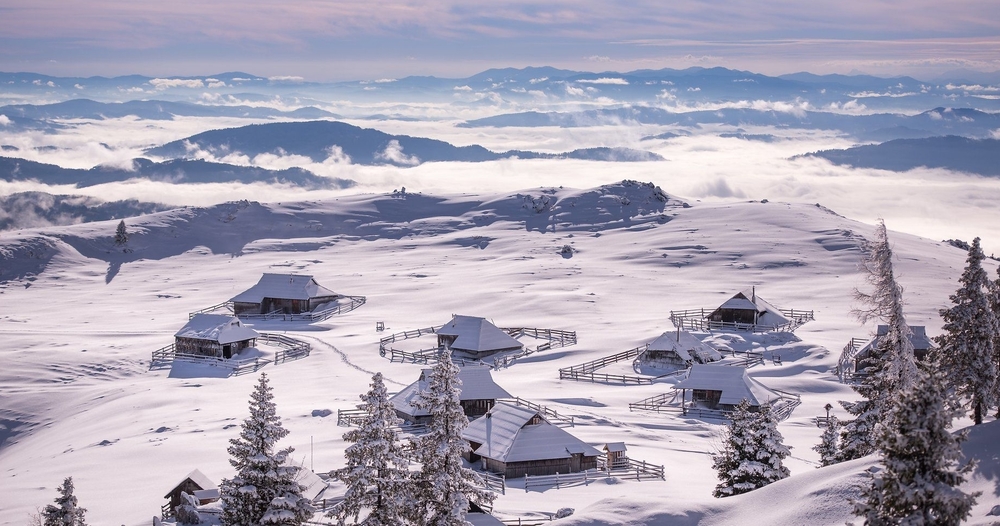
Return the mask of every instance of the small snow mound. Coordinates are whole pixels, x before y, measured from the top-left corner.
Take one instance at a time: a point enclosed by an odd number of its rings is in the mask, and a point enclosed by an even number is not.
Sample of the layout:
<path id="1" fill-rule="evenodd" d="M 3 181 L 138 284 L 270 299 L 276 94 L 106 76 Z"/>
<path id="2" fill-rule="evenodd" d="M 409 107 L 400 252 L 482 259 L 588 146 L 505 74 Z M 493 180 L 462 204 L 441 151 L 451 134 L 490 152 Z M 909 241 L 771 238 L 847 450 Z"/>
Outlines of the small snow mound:
<path id="1" fill-rule="evenodd" d="M 332 411 L 328 409 L 316 409 L 311 412 L 311 416 L 324 418 L 332 414 Z"/>
<path id="2" fill-rule="evenodd" d="M 565 507 L 558 510 L 553 517 L 555 519 L 559 519 L 571 516 L 575 510 L 574 508 Z"/>
<path id="3" fill-rule="evenodd" d="M 986 514 L 989 516 L 1000 516 L 1000 505 L 996 505 Z"/>

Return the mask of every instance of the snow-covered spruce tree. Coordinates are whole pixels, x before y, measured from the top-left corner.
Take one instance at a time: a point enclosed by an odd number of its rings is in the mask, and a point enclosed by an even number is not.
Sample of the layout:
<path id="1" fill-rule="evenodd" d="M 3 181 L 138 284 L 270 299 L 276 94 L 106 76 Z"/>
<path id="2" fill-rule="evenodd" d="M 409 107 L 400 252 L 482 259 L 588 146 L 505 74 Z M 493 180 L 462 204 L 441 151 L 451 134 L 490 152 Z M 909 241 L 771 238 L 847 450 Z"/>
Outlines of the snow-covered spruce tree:
<path id="1" fill-rule="evenodd" d="M 968 252 L 967 265 L 959 280 L 960 288 L 950 297 L 953 307 L 939 311 L 944 321 L 943 334 L 936 339 L 939 346 L 934 360 L 943 374 L 946 386 L 955 390 L 956 394 L 969 400 L 975 424 L 981 424 L 985 413 L 997 401 L 998 368 L 995 358 L 995 341 L 1000 328 L 995 313 L 991 308 L 989 295 L 992 285 L 981 263 L 985 257 L 980 246 L 980 239 L 976 237 Z"/>
<path id="2" fill-rule="evenodd" d="M 789 470 L 781 463 L 790 453 L 788 448 L 783 445 L 783 437 L 777 429 L 777 422 L 769 404 L 763 404 L 755 412 L 745 398 L 736 408 L 725 434 L 722 451 L 713 456 L 713 467 L 717 472 L 720 481 L 712 495 L 721 498 L 748 492 L 789 476 Z"/>
<path id="3" fill-rule="evenodd" d="M 958 525 L 969 516 L 971 508 L 980 494 L 966 494 L 958 488 L 975 466 L 973 460 L 959 467 L 962 456 L 960 444 L 965 438 L 965 433 L 952 434 L 948 430 L 957 411 L 947 399 L 948 394 L 938 372 L 920 373 L 916 384 L 903 392 L 894 403 L 895 417 L 891 425 L 880 428 L 878 440 L 882 456 L 883 469 L 872 476 L 871 484 L 862 491 L 862 500 L 854 502 L 855 514 L 864 518 L 867 525 Z"/>
<path id="4" fill-rule="evenodd" d="M 839 447 L 838 443 L 839 435 L 839 422 L 835 416 L 831 416 L 828 421 L 827 425 L 822 434 L 820 443 L 813 447 L 812 449 L 820 454 L 820 467 L 825 467 L 839 462 Z"/>
<path id="5" fill-rule="evenodd" d="M 289 447 L 278 452 L 274 458 L 278 466 L 275 471 L 274 496 L 260 521 L 260 525 L 287 526 L 301 526 L 314 515 L 315 511 L 310 501 L 302 495 L 302 487 L 296 480 L 300 468 L 289 461 L 289 456 L 294 449 Z"/>
<path id="6" fill-rule="evenodd" d="M 348 486 L 344 500 L 330 516 L 338 519 L 338 523 L 342 525 L 350 518 L 354 523 L 368 526 L 394 526 L 406 523 L 407 511 L 405 505 L 409 478 L 408 461 L 404 454 L 395 429 L 401 422 L 389 400 L 382 374 L 377 372 L 372 378 L 370 391 L 360 397 L 363 402 L 361 408 L 365 410 L 365 416 L 358 427 L 343 434 L 344 441 L 352 444 L 345 451 L 347 465 L 340 473 L 339 478 Z M 368 515 L 359 524 L 358 519 L 363 511 Z"/>
<path id="7" fill-rule="evenodd" d="M 60 495 L 54 500 L 55 504 L 48 504 L 42 512 L 43 526 L 86 526 L 85 517 L 86 509 L 79 507 L 77 497 L 73 494 L 74 488 L 72 477 L 67 477 L 58 489 Z"/>
<path id="8" fill-rule="evenodd" d="M 121 220 L 117 227 L 115 238 L 115 245 L 119 246 L 123 246 L 127 244 L 128 240 L 127 230 L 125 225 L 124 220 Z"/>
<path id="9" fill-rule="evenodd" d="M 998 375 L 1000 375 L 1000 265 L 997 268 L 997 279 L 991 283 L 989 297 L 990 306 L 994 316 L 998 324 L 998 327 L 993 339 L 994 344 L 994 362 L 998 369 Z M 998 388 L 998 400 L 1000 400 L 1000 378 L 998 378 L 997 386 Z M 998 405 L 996 417 L 1000 421 L 1000 405 Z"/>
<path id="10" fill-rule="evenodd" d="M 220 495 L 223 506 L 221 521 L 224 526 L 257 526 L 273 506 L 281 508 L 288 501 L 294 501 L 296 508 L 302 505 L 301 488 L 294 480 L 298 467 L 287 465 L 286 460 L 292 448 L 275 452 L 275 443 L 288 434 L 276 413 L 276 407 L 273 401 L 273 389 L 269 386 L 266 374 L 262 373 L 249 401 L 250 416 L 243 421 L 240 436 L 229 441 L 230 464 L 238 471 L 232 479 L 224 479 L 220 485 Z M 301 524 L 293 513 L 281 513 L 280 518 L 290 522 L 273 522 L 277 517 L 271 516 L 269 524 Z"/>
<path id="11" fill-rule="evenodd" d="M 892 253 L 884 223 L 880 220 L 876 228 L 874 241 L 868 242 L 865 247 L 867 255 L 862 264 L 866 280 L 871 286 L 871 292 L 855 291 L 855 298 L 862 305 L 853 312 L 863 324 L 873 320 L 884 321 L 888 328 L 887 333 L 879 339 L 878 344 L 864 361 L 865 367 L 860 382 L 853 388 L 863 399 L 856 402 L 839 402 L 855 418 L 844 423 L 841 433 L 841 445 L 840 460 L 849 460 L 867 455 L 876 450 L 875 432 L 879 426 L 887 423 L 892 419 L 891 404 L 899 391 L 911 385 L 918 374 L 911 338 L 912 332 L 905 320 L 903 309 L 902 287 L 896 282 L 892 265 Z"/>
<path id="12" fill-rule="evenodd" d="M 480 505 L 492 503 L 496 495 L 479 487 L 478 474 L 463 466 L 462 454 L 470 447 L 461 435 L 469 422 L 460 404 L 460 391 L 461 381 L 458 377 L 459 368 L 452 362 L 450 349 L 444 349 L 439 355 L 431 373 L 427 391 L 422 392 L 414 404 L 429 413 L 431 419 L 427 433 L 416 440 L 416 448 L 421 467 L 412 486 L 416 491 L 413 508 L 413 523 L 437 526 L 464 526 L 470 500 Z"/>

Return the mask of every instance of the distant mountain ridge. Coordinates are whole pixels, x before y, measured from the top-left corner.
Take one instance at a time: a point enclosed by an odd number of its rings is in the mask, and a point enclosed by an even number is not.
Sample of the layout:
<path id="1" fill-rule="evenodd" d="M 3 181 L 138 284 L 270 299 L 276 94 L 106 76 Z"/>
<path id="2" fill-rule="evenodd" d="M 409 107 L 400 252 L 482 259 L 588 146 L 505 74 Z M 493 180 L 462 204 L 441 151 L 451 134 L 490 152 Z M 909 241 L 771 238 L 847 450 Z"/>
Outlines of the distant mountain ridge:
<path id="1" fill-rule="evenodd" d="M 86 99 L 75 99 L 58 103 L 42 105 L 25 104 L 21 105 L 9 105 L 0 107 L 0 113 L 10 118 L 24 118 L 36 120 L 49 119 L 101 119 L 131 116 L 153 120 L 171 119 L 175 116 L 260 118 L 282 117 L 304 119 L 337 118 L 337 115 L 314 107 L 304 107 L 289 111 L 283 111 L 268 107 L 239 105 L 210 105 L 158 100 L 136 100 L 125 102 L 104 103 Z"/>
<path id="2" fill-rule="evenodd" d="M 323 162 L 332 155 L 346 155 L 352 164 L 411 166 L 426 162 L 458 161 L 463 162 L 481 162 L 513 157 L 525 159 L 545 159 L 564 158 L 630 162 L 664 160 L 655 153 L 622 148 L 586 148 L 560 154 L 553 154 L 525 151 L 494 152 L 478 145 L 456 146 L 440 140 L 404 135 L 394 135 L 370 128 L 363 128 L 337 121 L 298 122 L 255 124 L 237 128 L 212 130 L 146 150 L 147 154 L 164 158 L 189 158 L 193 147 L 219 157 L 234 153 L 255 157 L 261 154 L 297 155 L 309 157 L 313 162 Z"/>
<path id="3" fill-rule="evenodd" d="M 919 139 L 898 139 L 879 144 L 859 146 L 842 150 L 825 150 L 805 155 L 824 158 L 836 164 L 852 166 L 858 168 L 872 168 L 895 171 L 906 171 L 919 167 L 940 168 L 995 177 L 1000 176 L 1000 139 L 982 139 L 978 140 L 955 136 L 945 136 Z"/>
<path id="4" fill-rule="evenodd" d="M 320 177 L 307 170 L 293 168 L 277 171 L 251 166 L 240 166 L 196 160 L 170 160 L 158 163 L 144 158 L 132 159 L 132 169 L 103 166 L 86 169 L 67 168 L 18 158 L 0 157 L 0 180 L 11 181 L 35 180 L 44 184 L 75 185 L 82 187 L 134 179 L 145 179 L 179 184 L 236 182 L 245 183 L 263 182 L 270 183 L 291 184 L 308 188 L 345 188 L 355 185 L 352 180 Z"/>

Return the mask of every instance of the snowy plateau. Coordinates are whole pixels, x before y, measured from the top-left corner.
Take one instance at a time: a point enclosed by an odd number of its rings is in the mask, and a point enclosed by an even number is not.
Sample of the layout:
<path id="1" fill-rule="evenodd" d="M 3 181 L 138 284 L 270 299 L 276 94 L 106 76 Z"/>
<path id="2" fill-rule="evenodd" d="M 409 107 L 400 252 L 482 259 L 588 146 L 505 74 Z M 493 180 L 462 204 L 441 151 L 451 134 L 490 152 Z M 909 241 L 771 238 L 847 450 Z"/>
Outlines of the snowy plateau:
<path id="1" fill-rule="evenodd" d="M 727 524 L 842 524 L 852 520 L 851 503 L 874 456 L 818 469 L 819 418 L 829 402 L 838 417 L 847 418 L 837 402 L 858 396 L 835 374 L 840 351 L 852 337 L 867 338 L 876 327 L 860 325 L 851 314 L 853 288 L 865 286 L 859 270 L 862 242 L 875 228 L 814 203 L 765 201 L 702 202 L 675 197 L 669 187 L 625 181 L 587 189 L 555 187 L 491 193 L 374 193 L 281 202 L 238 201 L 207 207 L 185 207 L 127 219 L 129 252 L 113 244 L 118 220 L 17 230 L 0 233 L 0 525 L 21 524 L 56 496 L 56 487 L 70 475 L 90 524 L 148 525 L 164 503 L 163 495 L 195 468 L 216 482 L 233 475 L 225 448 L 247 414 L 247 400 L 259 373 L 230 376 L 218 368 L 177 363 L 171 368 L 151 368 L 150 352 L 168 344 L 191 312 L 225 301 L 255 283 L 263 272 L 307 274 L 334 291 L 367 296 L 364 307 L 320 322 L 250 321 L 256 330 L 288 334 L 313 345 L 309 357 L 259 369 L 270 377 L 279 416 L 290 433 L 279 445 L 295 447 L 294 458 L 320 474 L 343 466 L 345 445 L 336 410 L 355 408 L 375 372 L 383 372 L 389 392 L 397 392 L 418 377 L 423 365 L 392 362 L 378 353 L 381 335 L 445 323 L 454 314 L 482 316 L 502 326 L 547 327 L 577 331 L 578 345 L 536 352 L 492 373 L 496 382 L 510 393 L 574 417 L 569 432 L 593 446 L 624 441 L 631 457 L 665 467 L 664 480 L 599 477 L 582 484 L 524 492 L 513 479 L 493 507 L 499 519 L 545 519 L 563 507 L 576 512 L 552 525 Z M 710 496 L 717 481 L 710 456 L 720 448 L 723 422 L 669 413 L 629 411 L 629 403 L 670 391 L 670 383 L 619 385 L 560 380 L 558 369 L 635 348 L 672 329 L 669 311 L 714 306 L 749 287 L 779 306 L 814 310 L 815 318 L 791 335 L 718 332 L 700 335 L 738 350 L 756 350 L 780 358 L 749 369 L 750 376 L 773 388 L 801 395 L 801 404 L 777 426 L 791 449 L 789 478 L 744 495 L 722 499 Z M 888 223 L 909 325 L 925 325 L 932 336 L 942 332 L 938 310 L 948 305 L 967 253 L 949 244 L 895 231 Z M 983 492 L 968 523 L 993 524 L 989 511 L 1000 502 L 999 421 L 974 428 L 963 450 L 980 463 L 963 490 Z M 987 272 L 996 276 L 996 261 L 986 260 Z"/>

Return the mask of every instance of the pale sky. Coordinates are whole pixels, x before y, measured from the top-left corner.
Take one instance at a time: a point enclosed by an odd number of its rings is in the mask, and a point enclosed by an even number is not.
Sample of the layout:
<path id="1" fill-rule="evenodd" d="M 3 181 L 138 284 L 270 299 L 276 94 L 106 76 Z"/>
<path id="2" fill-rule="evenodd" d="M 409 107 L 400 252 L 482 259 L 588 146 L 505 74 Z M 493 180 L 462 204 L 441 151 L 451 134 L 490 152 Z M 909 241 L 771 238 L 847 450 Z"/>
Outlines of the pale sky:
<path id="1" fill-rule="evenodd" d="M 708 2 L 691 0 L 608 2 L 573 0 L 467 2 L 455 0 L 304 0 L 284 1 L 254 0 L 4 0 L 0 6 L 0 71 L 29 71 L 60 76 L 121 75 L 203 75 L 239 70 L 259 75 L 295 75 L 317 81 L 367 79 L 420 74 L 461 78 L 492 67 L 550 66 L 591 71 L 722 66 L 770 74 L 795 72 L 901 74 L 930 78 L 952 69 L 1000 70 L 1000 2 L 989 0 L 844 0 L 836 2 L 805 2 L 798 0 L 724 0 Z"/>

